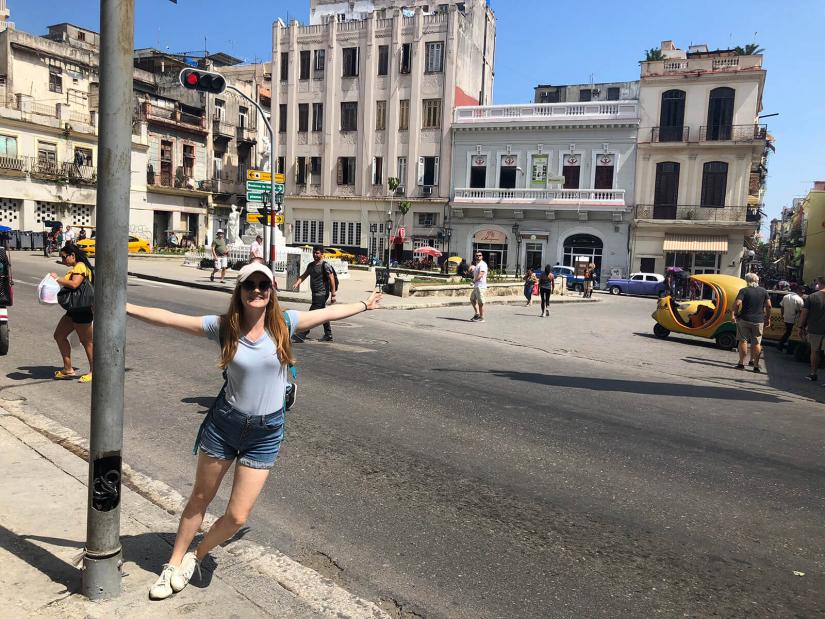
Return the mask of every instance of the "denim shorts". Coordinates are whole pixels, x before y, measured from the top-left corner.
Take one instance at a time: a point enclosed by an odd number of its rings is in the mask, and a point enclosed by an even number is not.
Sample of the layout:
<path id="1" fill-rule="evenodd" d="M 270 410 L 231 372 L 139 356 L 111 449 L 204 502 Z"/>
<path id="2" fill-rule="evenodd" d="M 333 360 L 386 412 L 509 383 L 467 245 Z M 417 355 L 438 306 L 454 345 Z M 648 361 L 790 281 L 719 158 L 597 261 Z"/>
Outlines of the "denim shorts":
<path id="1" fill-rule="evenodd" d="M 210 410 L 199 431 L 198 440 L 199 447 L 206 455 L 223 460 L 232 460 L 238 457 L 238 464 L 257 469 L 269 469 L 274 466 L 284 435 L 284 409 L 267 415 L 248 415 L 235 409 L 220 397 Z"/>

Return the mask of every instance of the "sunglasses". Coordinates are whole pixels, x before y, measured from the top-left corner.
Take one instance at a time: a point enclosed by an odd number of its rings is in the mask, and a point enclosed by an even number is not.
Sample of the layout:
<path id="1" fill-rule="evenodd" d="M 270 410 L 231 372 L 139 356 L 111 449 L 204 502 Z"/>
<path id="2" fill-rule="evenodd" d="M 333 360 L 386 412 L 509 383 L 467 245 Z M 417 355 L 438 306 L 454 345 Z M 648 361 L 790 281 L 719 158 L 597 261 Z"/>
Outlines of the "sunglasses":
<path id="1" fill-rule="evenodd" d="M 255 291 L 256 289 L 262 292 L 268 292 L 272 287 L 272 282 L 268 280 L 262 280 L 258 281 L 250 280 L 245 280 L 241 285 L 244 290 L 250 292 Z"/>

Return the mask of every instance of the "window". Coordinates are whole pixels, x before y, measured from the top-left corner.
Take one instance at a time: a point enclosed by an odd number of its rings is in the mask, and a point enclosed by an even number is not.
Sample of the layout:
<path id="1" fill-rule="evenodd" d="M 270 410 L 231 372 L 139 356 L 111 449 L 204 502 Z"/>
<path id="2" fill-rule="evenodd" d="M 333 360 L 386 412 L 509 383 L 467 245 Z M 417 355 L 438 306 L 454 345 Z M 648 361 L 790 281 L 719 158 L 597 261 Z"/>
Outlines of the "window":
<path id="1" fill-rule="evenodd" d="M 383 157 L 373 157 L 373 176 L 372 181 L 373 185 L 383 185 Z"/>
<path id="2" fill-rule="evenodd" d="M 588 102 L 592 100 L 592 90 L 588 89 L 583 89 L 579 91 L 579 102 Z"/>
<path id="3" fill-rule="evenodd" d="M 509 155 L 502 157 L 499 173 L 499 188 L 508 189 L 512 189 L 516 187 L 517 183 L 517 171 L 518 173 L 517 159 Z"/>
<path id="4" fill-rule="evenodd" d="M 361 222 L 332 222 L 332 245 L 340 246 L 359 246 L 361 241 Z"/>
<path id="5" fill-rule="evenodd" d="M 577 155 L 572 155 L 565 157 L 562 173 L 565 179 L 563 187 L 565 189 L 579 189 L 580 185 L 580 166 L 579 161 L 580 157 Z"/>
<path id="6" fill-rule="evenodd" d="M 92 149 L 88 148 L 76 147 L 74 150 L 74 162 L 76 166 L 92 167 L 93 163 L 93 158 Z"/>
<path id="7" fill-rule="evenodd" d="M 612 156 L 600 156 L 595 169 L 594 185 L 594 189 L 608 190 L 613 189 L 614 173 L 614 165 Z"/>
<path id="8" fill-rule="evenodd" d="M 279 133 L 285 133 L 287 130 L 287 122 L 288 118 L 287 109 L 287 104 L 279 104 L 279 118 L 278 129 Z"/>
<path id="9" fill-rule="evenodd" d="M 306 164 L 307 160 L 306 157 L 297 157 L 296 164 L 296 185 L 301 186 L 306 185 L 307 181 L 307 169 Z"/>
<path id="10" fill-rule="evenodd" d="M 322 172 L 321 157 L 310 157 L 309 179 L 309 183 L 312 184 L 316 184 L 316 185 L 321 183 L 321 176 Z"/>
<path id="11" fill-rule="evenodd" d="M 356 159 L 353 157 L 341 157 L 338 159 L 337 178 L 337 185 L 355 185 Z"/>
<path id="12" fill-rule="evenodd" d="M 17 137 L 5 136 L 0 135 L 0 156 L 13 158 L 17 158 Z"/>
<path id="13" fill-rule="evenodd" d="M 63 93 L 62 78 L 62 72 L 60 68 L 55 66 L 49 66 L 49 92 L 59 93 Z"/>
<path id="14" fill-rule="evenodd" d="M 323 103 L 313 103 L 312 120 L 312 131 L 317 132 L 323 130 Z"/>
<path id="15" fill-rule="evenodd" d="M 357 131 L 357 124 L 358 106 L 357 102 L 341 102 L 341 131 Z"/>
<path id="16" fill-rule="evenodd" d="M 399 130 L 404 131 L 409 130 L 410 104 L 410 99 L 400 99 L 399 120 Z"/>
<path id="17" fill-rule="evenodd" d="M 86 40 L 86 34 L 83 32 L 77 32 L 77 40 L 80 41 L 85 42 Z"/>
<path id="18" fill-rule="evenodd" d="M 397 172 L 399 180 L 401 186 L 406 186 L 407 182 L 407 157 L 398 157 L 397 162 Z"/>
<path id="19" fill-rule="evenodd" d="M 389 69 L 389 46 L 385 45 L 380 45 L 378 48 L 378 76 L 384 76 L 388 75 Z"/>
<path id="20" fill-rule="evenodd" d="M 238 115 L 238 126 L 242 128 L 248 127 L 248 115 L 249 109 L 240 105 Z"/>
<path id="21" fill-rule="evenodd" d="M 310 79 L 310 53 L 309 49 L 304 51 L 300 51 L 299 62 L 299 80 L 306 80 Z"/>
<path id="22" fill-rule="evenodd" d="M 325 69 L 325 49 L 314 50 L 314 74 L 315 79 L 322 79 Z"/>
<path id="23" fill-rule="evenodd" d="M 725 207 L 725 199 L 728 169 L 728 164 L 724 162 L 715 161 L 705 163 L 703 167 L 703 174 L 700 206 L 705 207 Z"/>
<path id="24" fill-rule="evenodd" d="M 225 106 L 225 102 L 221 100 L 215 100 L 215 107 L 214 118 L 222 122 L 225 121 L 225 112 L 226 114 Z"/>
<path id="25" fill-rule="evenodd" d="M 300 103 L 298 106 L 299 110 L 298 119 L 298 132 L 307 132 L 309 128 L 309 104 L 305 103 Z"/>
<path id="26" fill-rule="evenodd" d="M 437 225 L 437 213 L 418 213 L 418 225 L 424 227 L 432 227 Z"/>
<path id="27" fill-rule="evenodd" d="M 441 127 L 441 99 L 427 99 L 423 101 L 423 123 L 422 128 L 427 129 L 433 129 Z"/>
<path id="28" fill-rule="evenodd" d="M 620 99 L 620 87 L 609 87 L 607 93 L 607 100 L 616 101 Z"/>
<path id="29" fill-rule="evenodd" d="M 735 93 L 734 89 L 727 87 L 714 88 L 710 93 L 707 122 L 707 140 L 730 140 L 732 136 L 732 128 Z"/>
<path id="30" fill-rule="evenodd" d="M 412 48 L 410 43 L 403 43 L 401 49 L 400 66 L 399 70 L 401 74 L 408 74 L 411 72 L 412 56 Z"/>
<path id="31" fill-rule="evenodd" d="M 486 156 L 474 156 L 472 162 L 470 176 L 470 188 L 486 188 L 487 159 Z"/>
<path id="32" fill-rule="evenodd" d="M 344 48 L 342 51 L 342 55 L 343 77 L 357 77 L 359 73 L 359 48 L 356 47 L 352 48 Z"/>
<path id="33" fill-rule="evenodd" d="M 43 163 L 56 163 L 57 159 L 56 157 L 57 145 L 52 143 L 39 142 L 38 147 L 38 162 Z"/>
<path id="34" fill-rule="evenodd" d="M 556 103 L 560 102 L 560 94 L 558 89 L 551 90 L 542 92 L 540 98 L 542 103 Z"/>
<path id="35" fill-rule="evenodd" d="M 281 156 L 278 156 L 276 162 L 276 173 L 284 174 L 285 170 L 285 157 Z"/>
<path id="36" fill-rule="evenodd" d="M 646 257 L 648 258 L 640 258 L 640 271 L 645 272 L 652 273 L 656 271 L 655 262 L 655 258 Z"/>
<path id="37" fill-rule="evenodd" d="M 427 73 L 439 73 L 443 71 L 443 62 L 444 42 L 432 42 L 426 44 L 425 71 Z"/>
<path id="38" fill-rule="evenodd" d="M 418 172 L 418 186 L 433 186 L 438 184 L 439 170 L 439 157 L 419 157 Z"/>
<path id="39" fill-rule="evenodd" d="M 324 224 L 323 220 L 296 220 L 294 226 L 294 243 L 323 244 L 323 240 Z"/>
<path id="40" fill-rule="evenodd" d="M 384 131 L 386 128 L 386 113 L 387 101 L 377 101 L 376 108 L 376 131 Z"/>
<path id="41" fill-rule="evenodd" d="M 677 211 L 677 206 L 680 168 L 679 164 L 675 162 L 659 162 L 656 167 L 656 173 L 654 195 L 654 218 L 675 219 Z"/>
<path id="42" fill-rule="evenodd" d="M 195 151 L 195 147 L 191 144 L 183 144 L 183 165 L 185 177 L 190 178 L 194 177 Z"/>
<path id="43" fill-rule="evenodd" d="M 683 140 L 684 126 L 685 100 L 686 95 L 685 91 L 675 89 L 664 92 L 661 97 L 660 120 L 659 134 L 658 138 L 660 142 L 679 142 Z"/>
<path id="44" fill-rule="evenodd" d="M 280 59 L 280 81 L 284 82 L 288 81 L 289 54 L 288 52 L 281 52 Z"/>

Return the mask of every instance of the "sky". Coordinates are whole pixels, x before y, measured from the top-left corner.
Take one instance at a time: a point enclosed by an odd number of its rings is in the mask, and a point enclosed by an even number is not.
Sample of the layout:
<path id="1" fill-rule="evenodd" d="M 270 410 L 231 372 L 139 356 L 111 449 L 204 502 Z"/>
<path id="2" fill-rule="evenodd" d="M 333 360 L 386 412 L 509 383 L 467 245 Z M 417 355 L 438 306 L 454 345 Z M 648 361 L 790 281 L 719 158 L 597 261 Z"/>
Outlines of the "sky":
<path id="1" fill-rule="evenodd" d="M 673 40 L 682 50 L 691 44 L 706 43 L 712 50 L 755 42 L 765 49 L 763 65 L 767 72 L 762 114 L 780 114 L 764 120 L 775 139 L 776 152 L 769 161 L 765 210 L 771 220 L 796 196 L 805 195 L 814 180 L 825 180 L 825 81 L 821 65 L 823 53 L 819 45 L 825 33 L 825 2 L 818 0 L 694 0 L 689 3 L 653 3 L 641 0 L 595 0 L 567 3 L 549 0 L 490 0 L 497 19 L 494 104 L 530 103 L 535 85 L 598 82 L 626 81 L 639 78 L 639 64 L 645 49 L 658 47 L 662 40 Z M 167 0 L 136 0 L 135 46 L 160 48 L 172 52 L 223 51 L 249 62 L 267 60 L 271 49 L 271 23 L 278 18 L 308 22 L 309 0 L 178 0 L 177 5 Z M 7 0 L 12 19 L 19 30 L 42 35 L 49 24 L 69 22 L 99 31 L 99 0 Z"/>

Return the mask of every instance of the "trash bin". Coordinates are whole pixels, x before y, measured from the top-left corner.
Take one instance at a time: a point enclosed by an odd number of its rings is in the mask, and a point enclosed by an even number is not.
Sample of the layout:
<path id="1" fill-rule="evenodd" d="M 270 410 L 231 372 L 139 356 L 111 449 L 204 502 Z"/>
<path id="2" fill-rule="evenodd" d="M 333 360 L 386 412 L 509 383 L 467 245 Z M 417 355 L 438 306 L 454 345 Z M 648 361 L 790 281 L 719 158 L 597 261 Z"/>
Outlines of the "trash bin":
<path id="1" fill-rule="evenodd" d="M 37 232 L 32 232 L 32 250 L 42 250 L 44 246 L 44 234 Z"/>

